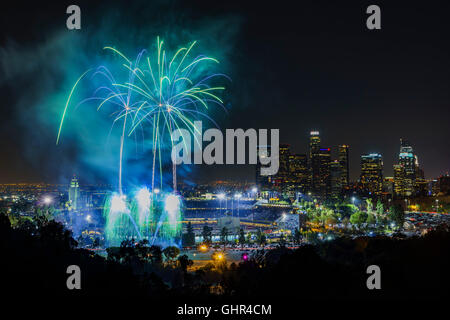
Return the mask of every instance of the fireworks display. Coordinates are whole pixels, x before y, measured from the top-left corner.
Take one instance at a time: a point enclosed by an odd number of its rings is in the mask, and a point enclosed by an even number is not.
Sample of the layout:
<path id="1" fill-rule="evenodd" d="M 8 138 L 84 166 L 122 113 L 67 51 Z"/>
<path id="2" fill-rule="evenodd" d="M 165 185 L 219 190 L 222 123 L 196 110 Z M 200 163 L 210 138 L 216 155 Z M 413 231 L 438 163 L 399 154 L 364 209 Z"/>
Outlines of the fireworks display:
<path id="1" fill-rule="evenodd" d="M 185 47 L 181 47 L 171 56 L 164 47 L 164 42 L 157 36 L 155 51 L 141 50 L 134 61 L 115 48 L 107 46 L 104 49 L 112 54 L 119 64 L 109 68 L 103 65 L 86 71 L 77 80 L 71 90 L 63 111 L 57 136 L 56 144 L 60 143 L 62 131 L 72 102 L 74 92 L 86 79 L 90 79 L 89 84 L 100 83 L 93 91 L 93 95 L 81 101 L 76 105 L 95 103 L 96 111 L 111 110 L 112 126 L 120 126 L 120 140 L 118 154 L 118 190 L 107 199 L 104 210 L 106 224 L 104 229 L 108 241 L 117 244 L 121 239 L 128 238 L 147 239 L 154 242 L 155 238 L 167 240 L 179 236 L 181 231 L 182 205 L 177 193 L 176 165 L 172 164 L 172 191 L 158 193 L 154 176 L 158 174 L 159 188 L 163 190 L 163 162 L 169 159 L 173 145 L 172 130 L 184 128 L 193 134 L 196 129 L 193 122 L 197 119 L 205 119 L 217 126 L 212 117 L 208 115 L 210 106 L 215 105 L 224 109 L 223 102 L 219 96 L 225 87 L 216 84 L 226 75 L 211 72 L 213 65 L 219 64 L 219 60 L 203 55 L 195 55 L 196 41 Z M 148 144 L 147 148 L 151 151 L 152 173 L 150 188 L 145 187 L 138 189 L 131 201 L 123 192 L 123 167 L 127 157 L 124 146 L 130 137 Z"/>

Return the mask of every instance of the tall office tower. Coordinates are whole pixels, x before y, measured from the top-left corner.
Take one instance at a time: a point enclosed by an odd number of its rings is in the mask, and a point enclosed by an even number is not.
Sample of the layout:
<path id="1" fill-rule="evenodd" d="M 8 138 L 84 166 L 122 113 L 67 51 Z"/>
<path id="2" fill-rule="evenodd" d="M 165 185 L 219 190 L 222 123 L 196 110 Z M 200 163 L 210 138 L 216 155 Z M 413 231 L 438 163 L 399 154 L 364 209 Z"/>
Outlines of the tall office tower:
<path id="1" fill-rule="evenodd" d="M 397 199 L 398 198 L 404 197 L 404 170 L 402 165 L 400 164 L 395 164 L 393 165 L 394 171 L 394 195 Z"/>
<path id="2" fill-rule="evenodd" d="M 302 192 L 306 192 L 308 188 L 308 175 L 307 158 L 306 154 L 291 154 L 289 160 L 290 176 L 290 180 L 294 186 L 296 190 Z"/>
<path id="3" fill-rule="evenodd" d="M 422 196 L 427 196 L 428 192 L 428 182 L 426 181 L 423 169 L 421 168 L 420 167 L 417 155 L 415 155 L 415 183 L 414 187 L 415 191 L 415 195 Z"/>
<path id="4" fill-rule="evenodd" d="M 439 185 L 439 181 L 438 179 L 434 179 L 429 182 L 429 195 L 433 196 L 437 196 L 438 195 L 440 191 Z"/>
<path id="5" fill-rule="evenodd" d="M 331 197 L 335 199 L 339 198 L 342 192 L 342 188 L 341 169 L 341 165 L 339 160 L 335 160 L 330 163 L 330 170 L 331 190 Z"/>
<path id="6" fill-rule="evenodd" d="M 281 144 L 279 147 L 279 169 L 277 175 L 277 180 L 279 180 L 279 184 L 284 188 L 287 183 L 288 183 L 290 175 L 289 161 L 290 153 L 290 145 L 286 144 Z"/>
<path id="7" fill-rule="evenodd" d="M 403 196 L 407 197 L 411 196 L 415 194 L 415 188 L 416 172 L 415 159 L 413 149 L 409 143 L 409 142 L 403 139 L 400 139 L 400 143 L 399 164 L 402 165 L 404 171 L 403 192 Z"/>
<path id="8" fill-rule="evenodd" d="M 339 151 L 338 158 L 340 170 L 340 181 L 342 188 L 344 188 L 348 187 L 349 181 L 349 146 L 347 145 L 339 145 L 338 148 Z"/>
<path id="9" fill-rule="evenodd" d="M 71 206 L 74 210 L 77 210 L 79 203 L 79 184 L 77 179 L 76 176 L 74 176 L 71 181 L 69 188 L 68 194 L 69 196 L 69 202 Z"/>
<path id="10" fill-rule="evenodd" d="M 361 174 L 360 179 L 361 185 L 364 191 L 372 195 L 378 195 L 382 192 L 383 178 L 383 164 L 382 155 L 375 153 L 371 154 L 363 155 L 361 157 Z"/>
<path id="11" fill-rule="evenodd" d="M 273 176 L 265 176 L 261 175 L 261 169 L 262 165 L 259 160 L 261 156 L 261 158 L 268 157 L 270 156 L 270 145 L 267 145 L 263 146 L 258 146 L 257 150 L 258 154 L 256 168 L 256 184 L 259 190 L 263 191 L 267 191 L 271 189 L 272 185 Z"/>
<path id="12" fill-rule="evenodd" d="M 310 188 L 313 193 L 318 194 L 320 191 L 320 159 L 319 155 L 320 149 L 320 136 L 318 131 L 310 131 L 309 155 L 309 170 Z"/>
<path id="13" fill-rule="evenodd" d="M 450 176 L 447 174 L 439 177 L 438 181 L 439 183 L 439 193 L 443 195 L 449 195 L 450 193 Z"/>
<path id="14" fill-rule="evenodd" d="M 331 194 L 331 177 L 330 173 L 331 153 L 331 148 L 320 148 L 318 156 L 319 158 L 319 188 L 318 193 L 322 199 L 328 198 Z"/>

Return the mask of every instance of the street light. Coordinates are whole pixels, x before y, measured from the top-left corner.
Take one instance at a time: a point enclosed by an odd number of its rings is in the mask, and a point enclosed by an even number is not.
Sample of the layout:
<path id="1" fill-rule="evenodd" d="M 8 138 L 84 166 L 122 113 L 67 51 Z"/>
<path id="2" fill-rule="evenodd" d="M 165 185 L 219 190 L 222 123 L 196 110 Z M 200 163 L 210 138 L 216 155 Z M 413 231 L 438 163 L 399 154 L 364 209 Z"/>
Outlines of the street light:
<path id="1" fill-rule="evenodd" d="M 212 256 L 213 260 L 217 262 L 219 262 L 224 261 L 225 257 L 224 253 L 220 252 L 215 252 Z"/>

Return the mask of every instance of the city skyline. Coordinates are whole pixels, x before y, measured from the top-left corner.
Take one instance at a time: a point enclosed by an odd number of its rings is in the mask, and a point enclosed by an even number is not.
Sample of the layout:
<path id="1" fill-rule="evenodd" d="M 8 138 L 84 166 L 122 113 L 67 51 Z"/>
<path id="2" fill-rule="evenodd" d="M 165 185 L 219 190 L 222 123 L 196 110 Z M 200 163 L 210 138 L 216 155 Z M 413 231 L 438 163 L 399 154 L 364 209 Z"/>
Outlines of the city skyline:
<path id="1" fill-rule="evenodd" d="M 111 170 L 102 173 L 117 160 L 108 158 L 103 149 L 88 147 L 74 139 L 63 146 L 56 147 L 57 122 L 70 86 L 90 60 L 101 60 L 97 45 L 115 42 L 134 48 L 144 45 L 161 30 L 146 27 L 148 22 L 181 21 L 166 32 L 176 35 L 189 31 L 212 49 L 210 53 L 219 57 L 226 73 L 233 81 L 227 85 L 227 95 L 223 98 L 230 114 L 219 114 L 217 120 L 221 128 L 280 128 L 280 142 L 290 143 L 292 149 L 299 153 L 307 152 L 307 133 L 314 128 L 320 131 L 325 145 L 334 149 L 340 144 L 351 145 L 350 163 L 357 164 L 361 154 L 383 153 L 387 175 L 392 176 L 400 137 L 411 141 L 428 178 L 434 178 L 450 170 L 450 150 L 446 147 L 449 135 L 446 119 L 450 118 L 448 105 L 450 98 L 448 93 L 450 65 L 447 58 L 450 48 L 446 41 L 445 10 L 430 6 L 424 7 L 418 2 L 409 2 L 406 8 L 388 3 L 383 4 L 383 29 L 378 32 L 369 32 L 365 25 L 365 6 L 330 5 L 326 6 L 310 3 L 300 12 L 287 3 L 277 8 L 230 2 L 226 5 L 206 2 L 175 2 L 169 11 L 164 3 L 127 6 L 118 2 L 112 3 L 110 8 L 128 15 L 141 17 L 145 14 L 145 19 L 121 19 L 119 30 L 113 17 L 99 5 L 81 1 L 84 12 L 82 30 L 67 33 L 64 29 L 64 4 L 54 3 L 45 12 L 46 19 L 42 19 L 40 4 L 31 4 L 29 11 L 17 13 L 13 4 L 6 4 L 4 10 L 8 14 L 0 34 L 2 42 L 1 60 L 7 62 L 1 65 L 0 92 L 3 98 L 0 126 L 0 182 L 31 181 L 62 181 L 73 173 L 86 176 L 93 183 L 111 176 Z M 254 171 L 250 166 L 203 166 L 185 175 L 186 179 L 196 180 L 217 179 L 253 179 Z M 61 68 L 48 57 L 71 61 L 70 67 Z M 215 26 L 215 33 L 223 36 L 212 40 L 205 26 Z M 355 181 L 360 171 L 351 165 L 351 179 Z M 106 158 L 101 164 L 91 160 L 95 155 Z M 89 31 L 93 35 L 90 41 L 79 41 Z M 33 63 L 25 58 L 35 51 Z M 80 50 L 67 51 L 72 43 Z M 165 13 L 151 19 L 153 12 Z M 27 97 L 23 96 L 23 87 L 27 87 Z M 43 34 L 48 41 L 42 42 Z"/>

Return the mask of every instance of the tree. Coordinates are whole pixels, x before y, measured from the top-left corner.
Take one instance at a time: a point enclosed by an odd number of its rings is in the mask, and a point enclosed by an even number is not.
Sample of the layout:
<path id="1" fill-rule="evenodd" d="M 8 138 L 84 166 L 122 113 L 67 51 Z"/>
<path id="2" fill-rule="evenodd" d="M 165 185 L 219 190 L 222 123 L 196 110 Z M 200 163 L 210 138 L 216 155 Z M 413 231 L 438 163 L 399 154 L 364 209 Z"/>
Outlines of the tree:
<path id="1" fill-rule="evenodd" d="M 239 232 L 239 244 L 241 244 L 242 248 L 246 242 L 245 233 L 244 235 L 244 230 L 241 228 Z"/>
<path id="2" fill-rule="evenodd" d="M 210 244 L 212 241 L 212 228 L 206 225 L 203 228 L 202 233 L 203 241 Z"/>
<path id="3" fill-rule="evenodd" d="M 366 199 L 367 208 L 367 212 L 368 214 L 372 213 L 373 209 L 373 206 L 372 199 Z"/>
<path id="4" fill-rule="evenodd" d="M 377 215 L 383 215 L 384 213 L 384 208 L 383 204 L 380 200 L 379 198 L 377 202 L 376 209 Z"/>
<path id="5" fill-rule="evenodd" d="M 281 233 L 280 236 L 279 244 L 282 248 L 283 247 L 287 244 L 286 243 L 285 237 L 284 233 Z"/>
<path id="6" fill-rule="evenodd" d="M 92 248 L 98 248 L 100 245 L 100 238 L 98 237 L 96 237 L 93 242 L 92 244 Z"/>
<path id="7" fill-rule="evenodd" d="M 391 207 L 390 212 L 390 219 L 398 226 L 402 227 L 404 222 L 405 216 L 404 211 L 401 205 L 396 205 Z"/>
<path id="8" fill-rule="evenodd" d="M 220 234 L 221 241 L 224 245 L 228 240 L 228 229 L 225 227 L 224 226 L 221 230 L 221 236 Z"/>
<path id="9" fill-rule="evenodd" d="M 367 216 L 366 223 L 369 225 L 374 225 L 376 222 L 376 218 L 374 214 L 370 213 Z"/>
<path id="10" fill-rule="evenodd" d="M 180 250 L 178 247 L 172 246 L 168 246 L 162 251 L 169 263 L 173 263 L 176 257 L 180 254 Z"/>
<path id="11" fill-rule="evenodd" d="M 152 262 L 153 263 L 161 264 L 162 262 L 162 252 L 161 247 L 155 245 L 151 245 L 149 249 L 150 259 Z"/>
<path id="12" fill-rule="evenodd" d="M 189 220 L 187 227 L 187 231 L 184 235 L 183 233 L 183 245 L 188 246 L 195 246 L 195 234 L 191 223 Z"/>
<path id="13" fill-rule="evenodd" d="M 367 217 L 365 213 L 361 211 L 358 211 L 350 216 L 350 223 L 359 227 L 366 221 Z"/>
<path id="14" fill-rule="evenodd" d="M 260 230 L 262 229 L 258 229 L 256 237 L 257 239 L 257 243 L 260 245 L 264 245 L 266 242 L 266 237 L 262 231 Z"/>
<path id="15" fill-rule="evenodd" d="M 246 238 L 246 242 L 250 244 L 251 242 L 252 244 L 252 233 L 250 232 L 248 232 Z"/>
<path id="16" fill-rule="evenodd" d="M 178 264 L 185 274 L 187 272 L 187 268 L 193 265 L 193 261 L 191 259 L 190 260 L 186 254 L 182 254 L 184 255 L 180 255 L 177 260 Z"/>
<path id="17" fill-rule="evenodd" d="M 294 234 L 293 238 L 295 243 L 298 244 L 300 243 L 301 239 L 301 234 L 299 230 L 297 228 L 294 233 Z"/>
<path id="18" fill-rule="evenodd" d="M 337 223 L 337 219 L 336 218 L 333 213 L 333 215 L 330 215 L 326 217 L 325 224 L 328 225 L 335 225 Z"/>

